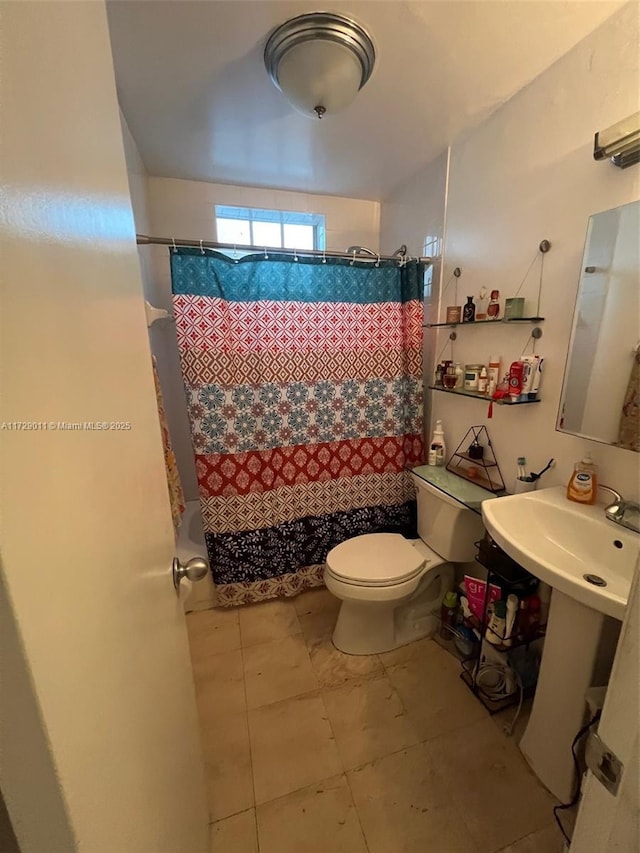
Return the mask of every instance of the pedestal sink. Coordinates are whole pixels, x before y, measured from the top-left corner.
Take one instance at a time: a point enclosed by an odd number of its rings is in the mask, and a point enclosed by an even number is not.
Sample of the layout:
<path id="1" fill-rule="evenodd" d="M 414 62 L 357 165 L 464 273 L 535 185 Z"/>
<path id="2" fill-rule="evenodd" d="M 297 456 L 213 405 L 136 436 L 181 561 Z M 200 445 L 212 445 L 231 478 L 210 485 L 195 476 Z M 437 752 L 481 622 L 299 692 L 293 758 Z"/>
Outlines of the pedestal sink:
<path id="1" fill-rule="evenodd" d="M 585 721 L 585 693 L 589 687 L 606 684 L 640 549 L 640 536 L 606 520 L 602 505 L 586 506 L 568 501 L 563 486 L 483 502 L 482 511 L 485 526 L 497 544 L 522 566 L 553 589 L 541 667 L 530 720 L 520 745 L 521 751 L 540 780 L 562 803 L 570 800 L 575 788 L 575 774 L 570 745 Z"/>

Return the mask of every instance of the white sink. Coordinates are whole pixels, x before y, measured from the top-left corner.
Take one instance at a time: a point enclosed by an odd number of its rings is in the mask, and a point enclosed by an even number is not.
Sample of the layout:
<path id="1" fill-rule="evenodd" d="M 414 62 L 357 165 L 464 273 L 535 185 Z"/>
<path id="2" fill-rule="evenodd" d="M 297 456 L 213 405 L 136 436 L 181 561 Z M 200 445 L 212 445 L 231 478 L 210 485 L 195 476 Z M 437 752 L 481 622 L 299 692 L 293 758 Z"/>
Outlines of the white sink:
<path id="1" fill-rule="evenodd" d="M 541 580 L 575 600 L 601 613 L 622 621 L 640 545 L 640 536 L 605 519 L 602 505 L 580 505 L 567 500 L 565 488 L 561 486 L 483 502 L 482 511 L 485 526 L 499 546 L 521 565 Z M 597 586 L 585 579 L 584 575 L 596 575 L 605 582 L 607 586 Z"/>
<path id="2" fill-rule="evenodd" d="M 482 511 L 485 526 L 497 544 L 518 563 L 553 589 L 541 664 L 532 711 L 520 748 L 536 775 L 559 800 L 566 803 L 571 799 L 576 781 L 571 752 L 572 740 L 585 721 L 585 693 L 592 686 L 606 686 L 637 560 L 640 549 L 640 536 L 605 519 L 603 505 L 585 506 L 568 501 L 563 486 L 483 502 Z M 606 586 L 597 586 L 585 579 L 585 575 L 594 575 L 606 582 Z"/>

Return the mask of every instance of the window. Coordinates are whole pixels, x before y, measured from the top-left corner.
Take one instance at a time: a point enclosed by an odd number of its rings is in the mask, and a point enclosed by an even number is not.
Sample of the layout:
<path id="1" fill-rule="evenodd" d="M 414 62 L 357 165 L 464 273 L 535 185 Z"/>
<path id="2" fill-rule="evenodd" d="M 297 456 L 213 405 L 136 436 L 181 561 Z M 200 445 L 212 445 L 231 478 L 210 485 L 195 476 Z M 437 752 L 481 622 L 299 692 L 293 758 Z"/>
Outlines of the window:
<path id="1" fill-rule="evenodd" d="M 319 214 L 236 207 L 224 205 L 215 205 L 217 238 L 219 242 L 241 246 L 284 248 L 304 250 L 325 248 L 325 216 Z"/>
<path id="2" fill-rule="evenodd" d="M 441 253 L 441 242 L 440 237 L 429 235 L 425 237 L 423 248 L 423 254 L 434 259 L 439 257 Z M 424 275 L 424 301 L 431 299 L 432 293 L 433 277 L 434 263 L 427 265 Z"/>

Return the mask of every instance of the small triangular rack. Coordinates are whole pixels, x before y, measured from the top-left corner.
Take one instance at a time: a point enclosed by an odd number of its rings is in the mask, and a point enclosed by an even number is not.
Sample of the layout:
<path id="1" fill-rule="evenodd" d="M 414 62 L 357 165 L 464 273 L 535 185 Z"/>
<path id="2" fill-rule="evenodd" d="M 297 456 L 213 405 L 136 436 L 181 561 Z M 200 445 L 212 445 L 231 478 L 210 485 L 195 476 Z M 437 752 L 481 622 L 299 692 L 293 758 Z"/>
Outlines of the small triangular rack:
<path id="1" fill-rule="evenodd" d="M 492 446 L 486 427 L 482 425 L 471 427 L 449 460 L 446 466 L 447 470 L 493 493 L 505 491 L 505 486 Z"/>

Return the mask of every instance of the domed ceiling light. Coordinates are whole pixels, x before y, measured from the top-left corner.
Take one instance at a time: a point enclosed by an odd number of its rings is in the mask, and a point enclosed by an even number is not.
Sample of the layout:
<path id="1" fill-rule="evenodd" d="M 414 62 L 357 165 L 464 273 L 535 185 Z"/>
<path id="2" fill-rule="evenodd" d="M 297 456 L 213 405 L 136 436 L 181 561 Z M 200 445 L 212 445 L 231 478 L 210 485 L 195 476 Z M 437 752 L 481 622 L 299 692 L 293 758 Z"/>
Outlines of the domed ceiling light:
<path id="1" fill-rule="evenodd" d="M 264 53 L 265 66 L 273 82 L 297 110 L 309 116 L 319 118 L 344 109 L 354 98 L 370 77 L 375 63 L 375 50 L 372 40 L 364 28 L 349 18 L 335 13 L 318 12 L 298 16 L 287 21 L 274 30 L 267 42 Z"/>

